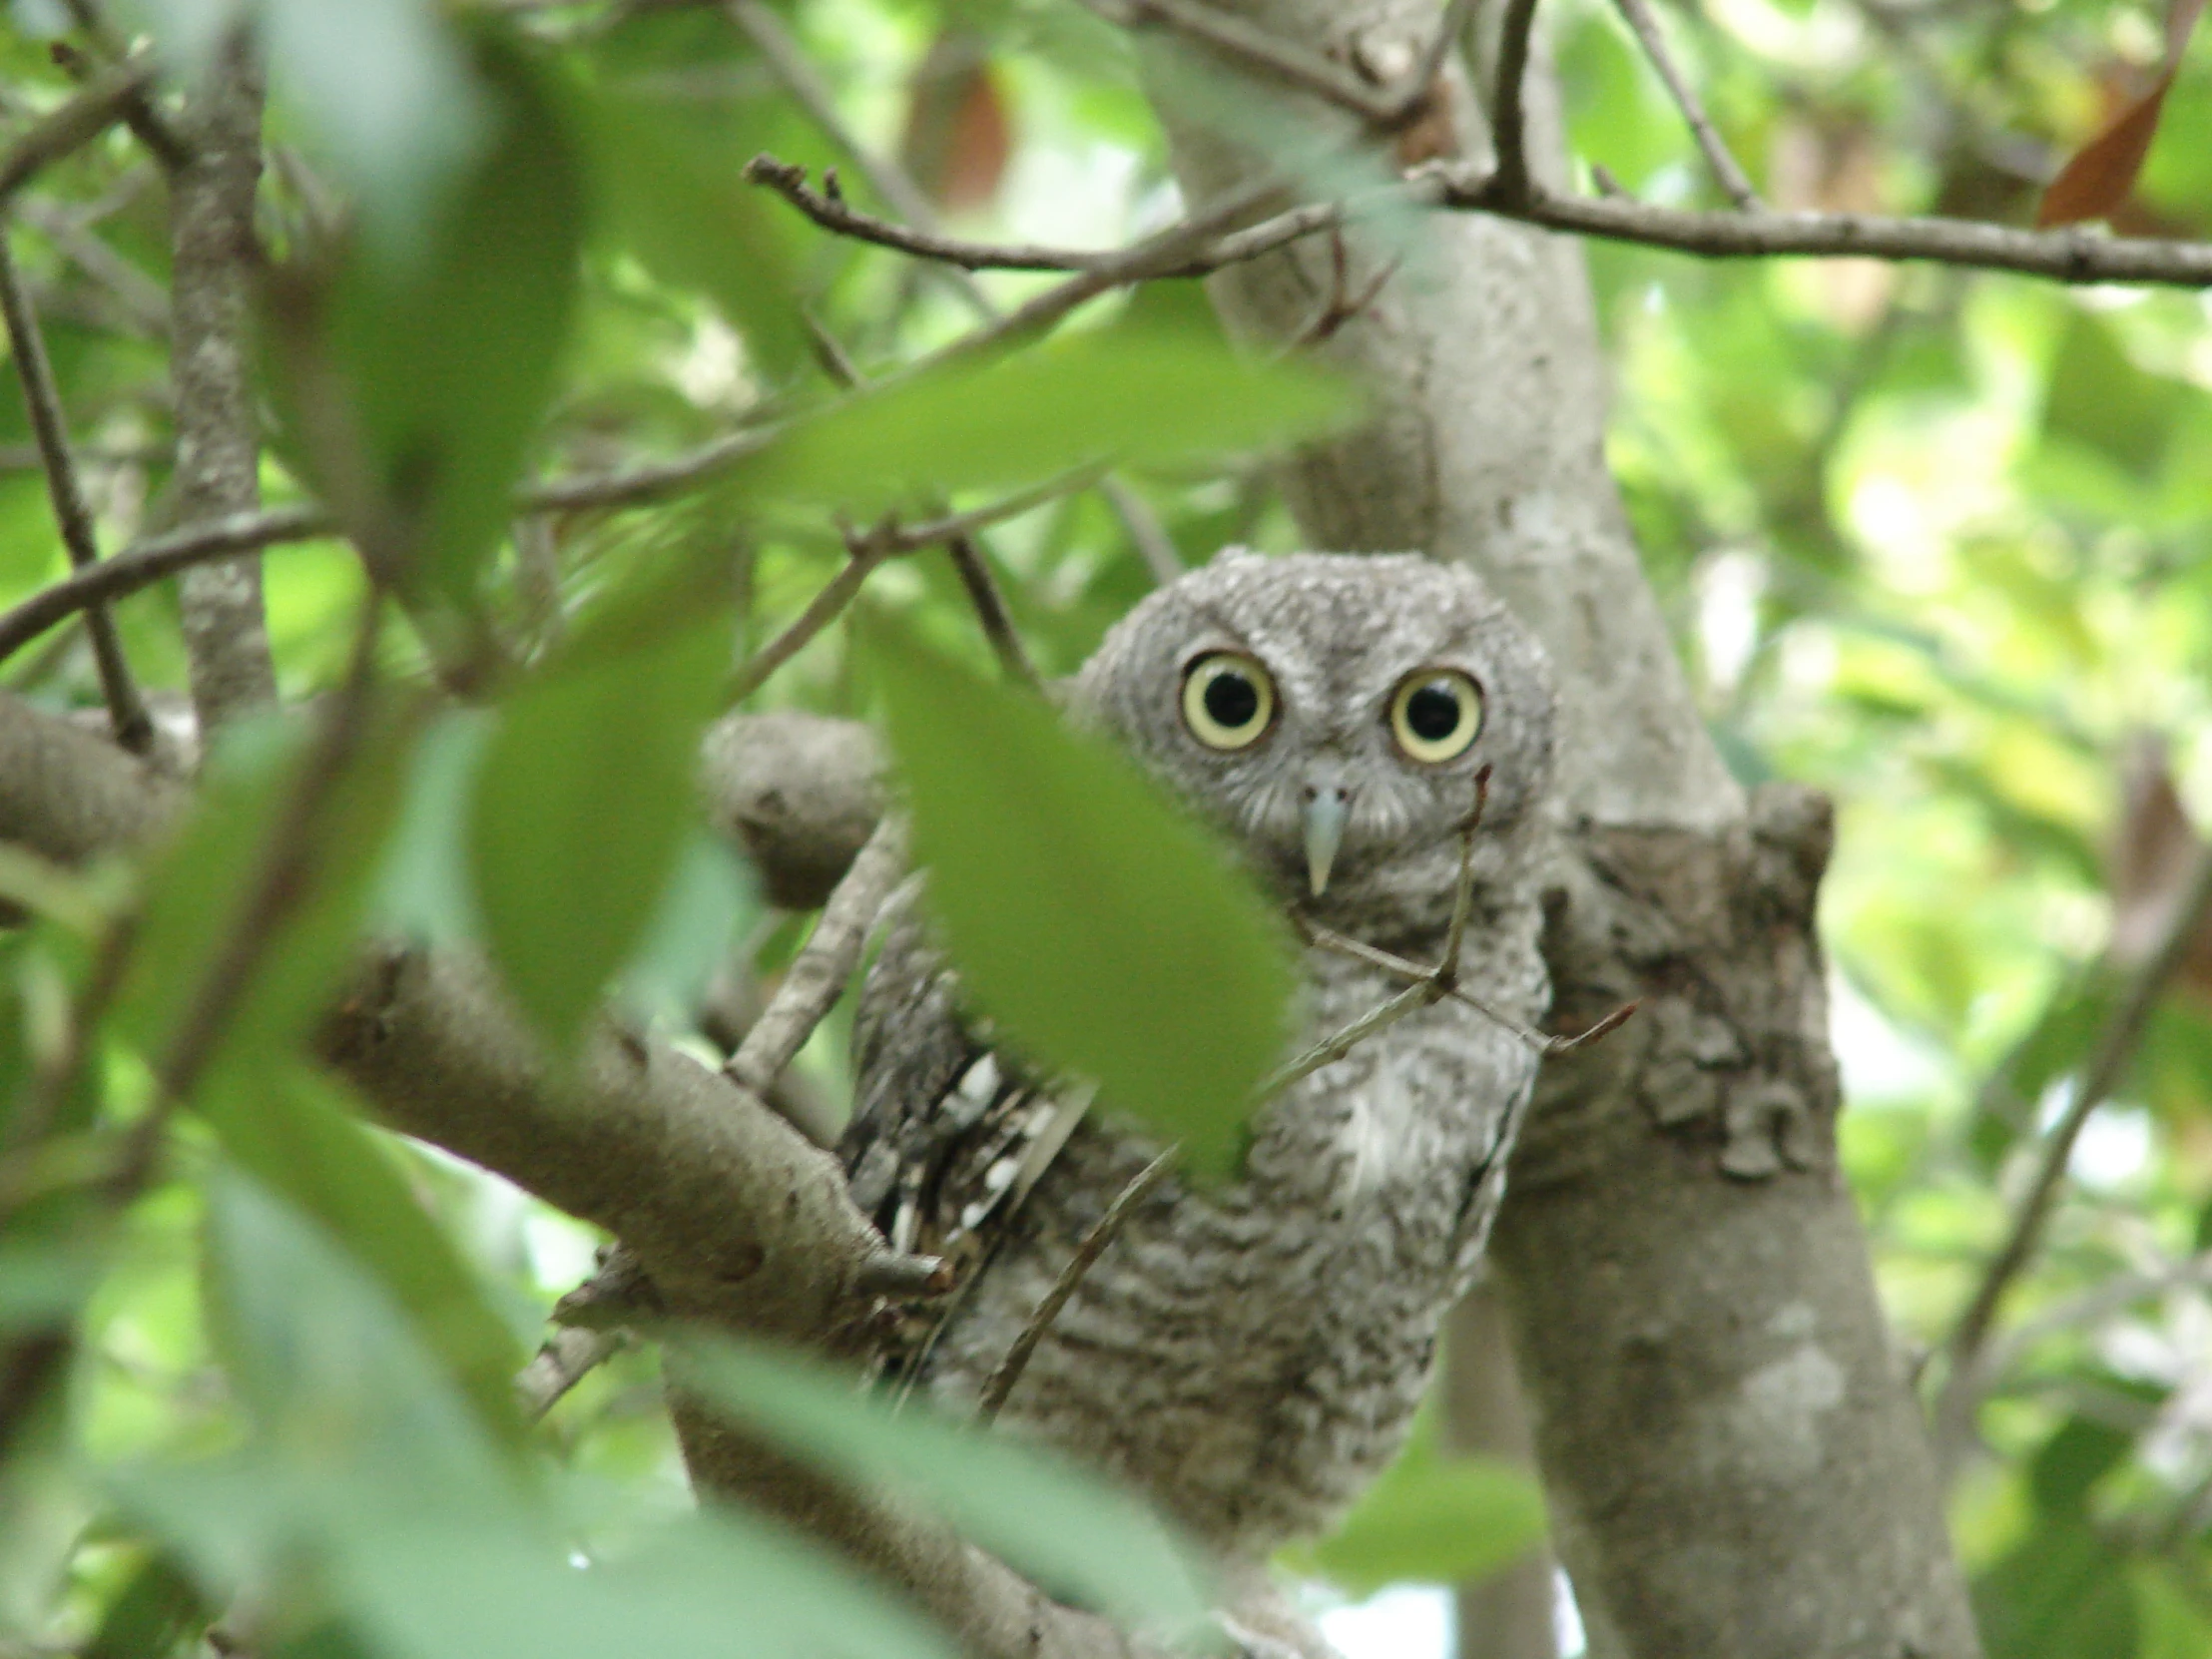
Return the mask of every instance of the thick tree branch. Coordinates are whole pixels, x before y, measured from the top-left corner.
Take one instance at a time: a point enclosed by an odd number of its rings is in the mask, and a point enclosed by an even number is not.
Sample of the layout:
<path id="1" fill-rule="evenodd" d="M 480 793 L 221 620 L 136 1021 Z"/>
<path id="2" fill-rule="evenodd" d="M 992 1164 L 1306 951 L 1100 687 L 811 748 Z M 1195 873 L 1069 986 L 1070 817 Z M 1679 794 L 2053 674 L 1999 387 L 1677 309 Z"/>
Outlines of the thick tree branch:
<path id="1" fill-rule="evenodd" d="M 177 462 L 168 510 L 172 523 L 188 526 L 253 510 L 260 502 L 260 429 L 249 363 L 255 205 L 262 164 L 262 85 L 249 32 L 240 27 L 214 56 L 206 80 L 189 101 L 183 126 L 190 157 L 171 180 L 171 328 Z M 237 716 L 274 705 L 276 692 L 257 558 L 243 557 L 189 568 L 182 573 L 183 620 L 193 698 L 204 741 Z"/>
<path id="2" fill-rule="evenodd" d="M 1284 486 L 1309 546 L 1424 550 L 1477 567 L 1546 645 L 1562 693 L 1557 806 L 1563 831 L 1542 940 L 1555 991 L 1551 1029 L 1573 1029 L 1636 997 L 1647 1007 L 1612 1040 L 1545 1062 L 1491 1246 L 1531 1394 L 1557 1547 L 1574 1578 L 1595 1659 L 1696 1653 L 1709 1659 L 1833 1659 L 1871 1647 L 1965 1659 L 1978 1651 L 1920 1418 L 1891 1353 L 1858 1219 L 1835 1170 L 1831 1128 L 1838 1099 L 1811 918 L 1830 831 L 1826 810 L 1805 792 L 1773 788 L 1748 801 L 1706 739 L 1603 462 L 1607 377 L 1577 244 L 1508 221 L 1552 211 L 1563 166 L 1556 89 L 1530 36 L 1525 71 L 1486 77 L 1520 86 L 1527 187 L 1522 200 L 1459 182 L 1452 200 L 1492 212 L 1427 216 L 1414 248 L 1347 226 L 1347 281 L 1356 287 L 1392 258 L 1416 259 L 1432 279 L 1389 283 L 1316 350 L 1371 386 L 1370 424 L 1300 452 Z M 1209 288 L 1233 328 L 1258 343 L 1294 340 L 1338 282 L 1328 249 L 1297 243 L 1216 275 Z M 1163 77 L 1154 90 L 1188 202 L 1207 204 L 1273 168 L 1273 159 Z M 1349 22 L 1338 0 L 1237 0 L 1243 19 L 1318 52 L 1346 35 L 1415 50 L 1433 22 L 1433 0 L 1367 0 Z M 1253 78 L 1251 128 L 1308 118 L 1312 101 Z M 1479 133 L 1457 70 L 1444 77 L 1452 132 Z M 1706 215 L 1747 225 L 1784 216 Z"/>
<path id="3" fill-rule="evenodd" d="M 387 1123 L 498 1172 L 565 1210 L 615 1232 L 637 1252 L 667 1312 L 838 1354 L 866 1338 L 888 1254 L 875 1230 L 850 1204 L 836 1159 L 813 1145 L 754 1095 L 667 1046 L 601 1026 L 570 1073 L 546 1066 L 484 964 L 461 953 L 392 949 L 377 953 L 322 1029 L 319 1050 Z M 1102 1619 L 1058 1605 L 942 1525 L 763 1457 L 758 1448 L 679 1397 L 678 1417 L 695 1477 L 705 1491 L 760 1500 L 837 1544 L 911 1596 L 968 1651 L 992 1659 L 1128 1659 L 1142 1651 Z M 105 740 L 0 695 L 0 837 L 19 838 L 54 857 L 126 849 L 168 821 L 180 794 Z M 811 777 L 783 776 L 786 803 L 842 803 L 868 784 L 843 769 L 865 744 L 831 744 Z M 739 742 L 721 754 L 775 755 L 778 745 Z M 822 839 L 840 839 L 836 807 Z"/>

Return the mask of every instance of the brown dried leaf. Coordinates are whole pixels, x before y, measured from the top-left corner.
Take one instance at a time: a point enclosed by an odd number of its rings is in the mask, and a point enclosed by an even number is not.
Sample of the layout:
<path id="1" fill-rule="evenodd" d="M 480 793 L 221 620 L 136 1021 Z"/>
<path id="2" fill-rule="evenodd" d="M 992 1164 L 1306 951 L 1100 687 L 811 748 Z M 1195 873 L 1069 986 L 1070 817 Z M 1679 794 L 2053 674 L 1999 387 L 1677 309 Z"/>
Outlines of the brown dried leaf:
<path id="1" fill-rule="evenodd" d="M 2162 73 L 2150 89 L 2127 106 L 2065 165 L 2041 198 L 2035 222 L 2039 229 L 2110 218 L 2128 199 L 2157 131 L 2165 99 L 2172 86 L 2190 37 L 2208 0 L 2170 0 L 2166 25 L 2166 54 Z"/>
<path id="2" fill-rule="evenodd" d="M 2074 155 L 2046 190 L 2038 206 L 2035 223 L 2038 230 L 2109 217 L 2127 199 L 2150 148 L 2173 77 L 2171 72 L 2161 76 L 2150 92 L 2124 109 L 2121 115 Z"/>

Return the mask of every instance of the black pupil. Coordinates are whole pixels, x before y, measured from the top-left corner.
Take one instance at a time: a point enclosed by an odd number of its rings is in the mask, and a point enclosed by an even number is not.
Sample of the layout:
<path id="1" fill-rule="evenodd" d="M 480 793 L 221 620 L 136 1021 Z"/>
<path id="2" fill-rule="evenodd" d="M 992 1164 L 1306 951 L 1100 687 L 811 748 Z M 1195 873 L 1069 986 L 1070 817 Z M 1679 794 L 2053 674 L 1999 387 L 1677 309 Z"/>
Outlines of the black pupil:
<path id="1" fill-rule="evenodd" d="M 1452 736 L 1458 729 L 1462 716 L 1462 703 L 1456 692 L 1439 682 L 1418 687 L 1406 701 L 1405 719 L 1408 729 L 1418 738 L 1426 742 L 1439 742 Z"/>
<path id="2" fill-rule="evenodd" d="M 1226 730 L 1238 730 L 1249 724 L 1260 711 L 1260 695 L 1257 687 L 1244 673 L 1231 669 L 1217 672 L 1209 681 L 1203 694 L 1204 707 L 1211 718 Z"/>

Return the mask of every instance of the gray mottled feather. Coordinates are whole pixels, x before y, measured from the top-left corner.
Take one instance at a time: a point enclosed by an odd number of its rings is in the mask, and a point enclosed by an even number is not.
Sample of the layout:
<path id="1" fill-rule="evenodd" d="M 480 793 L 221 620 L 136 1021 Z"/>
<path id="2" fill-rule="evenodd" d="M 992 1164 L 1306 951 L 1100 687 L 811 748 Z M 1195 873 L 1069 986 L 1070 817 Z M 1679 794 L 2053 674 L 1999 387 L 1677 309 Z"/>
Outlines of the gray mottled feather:
<path id="1" fill-rule="evenodd" d="M 1526 1044 L 1474 1009 L 1446 1000 L 1412 1015 L 1304 1079 L 1262 1112 L 1245 1175 L 1224 1190 L 1196 1193 L 1171 1180 L 1153 1193 L 1085 1279 L 1024 1372 L 1001 1420 L 1127 1478 L 1229 1558 L 1252 1560 L 1331 1523 L 1396 1449 L 1428 1376 L 1440 1319 L 1470 1278 L 1501 1194 L 1504 1162 L 1536 1065 Z M 1468 573 L 1413 557 L 1228 555 L 1150 596 L 1113 630 L 1075 683 L 1077 713 L 1118 737 L 1167 786 L 1230 832 L 1262 879 L 1321 923 L 1425 962 L 1440 954 L 1475 769 L 1492 767 L 1462 977 L 1468 991 L 1524 1024 L 1540 1017 L 1548 992 L 1537 944 L 1536 810 L 1548 775 L 1553 700 L 1539 648 Z M 917 1317 L 898 1363 L 955 1408 L 972 1399 L 1092 1224 L 1157 1149 L 1101 1107 L 1066 1133 L 1080 1101 L 1025 1074 L 960 1007 L 957 983 L 931 946 L 910 890 L 902 895 L 861 1001 L 856 1036 L 859 1097 L 844 1149 L 856 1199 L 909 1247 L 950 1253 L 967 1277 L 946 1321 Z M 1189 736 L 1179 708 L 1184 668 L 1214 648 L 1250 652 L 1273 674 L 1282 704 L 1276 729 L 1248 751 L 1222 755 Z M 1386 699 L 1407 672 L 1428 667 L 1461 668 L 1484 688 L 1485 725 L 1466 755 L 1434 768 L 1407 762 L 1388 736 Z M 1304 1022 L 1311 1039 L 1342 1028 L 1401 987 L 1377 968 L 1309 951 Z M 1346 842 L 1324 901 L 1306 900 L 1299 810 L 1308 783 L 1353 791 Z M 1065 1146 L 1036 1175 L 1036 1153 L 1065 1134 Z"/>

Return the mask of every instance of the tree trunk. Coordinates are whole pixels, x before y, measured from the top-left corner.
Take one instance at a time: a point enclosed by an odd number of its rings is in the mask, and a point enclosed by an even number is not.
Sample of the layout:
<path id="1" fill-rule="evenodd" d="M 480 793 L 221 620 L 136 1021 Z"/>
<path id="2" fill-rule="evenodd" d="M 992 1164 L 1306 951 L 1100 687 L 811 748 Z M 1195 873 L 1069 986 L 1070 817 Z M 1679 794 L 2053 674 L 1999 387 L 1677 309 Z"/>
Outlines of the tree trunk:
<path id="1" fill-rule="evenodd" d="M 1396 263 L 1378 295 L 1317 348 L 1371 388 L 1369 423 L 1298 458 L 1286 485 L 1309 544 L 1325 549 L 1417 549 L 1475 565 L 1546 643 L 1561 685 L 1560 851 L 1545 932 L 1559 1029 L 1576 1029 L 1632 996 L 1644 1007 L 1614 1038 L 1547 1066 L 1492 1250 L 1532 1400 L 1556 1543 L 1575 1583 L 1594 1655 L 1713 1659 L 1970 1659 L 1979 1649 L 1948 1545 L 1925 1429 L 1888 1342 L 1861 1228 L 1834 1158 L 1835 1082 L 1813 905 L 1831 830 L 1825 802 L 1788 787 L 1745 798 L 1704 736 L 1602 459 L 1606 378 L 1579 249 L 1573 242 L 1474 215 L 1363 224 L 1335 251 L 1323 237 L 1213 278 L 1216 305 L 1239 334 L 1279 347 Z M 1358 118 L 1158 30 L 1146 36 L 1147 70 L 1187 196 L 1197 205 L 1297 153 L 1296 136 L 1356 138 Z M 1271 34 L 1382 80 L 1412 64 L 1438 11 L 1422 0 L 1239 0 L 1233 9 Z M 1456 67 L 1440 117 L 1372 144 L 1380 171 L 1441 149 L 1481 163 L 1489 145 Z M 1552 83 L 1539 68 L 1528 79 L 1533 167 L 1557 176 L 1561 149 Z"/>

